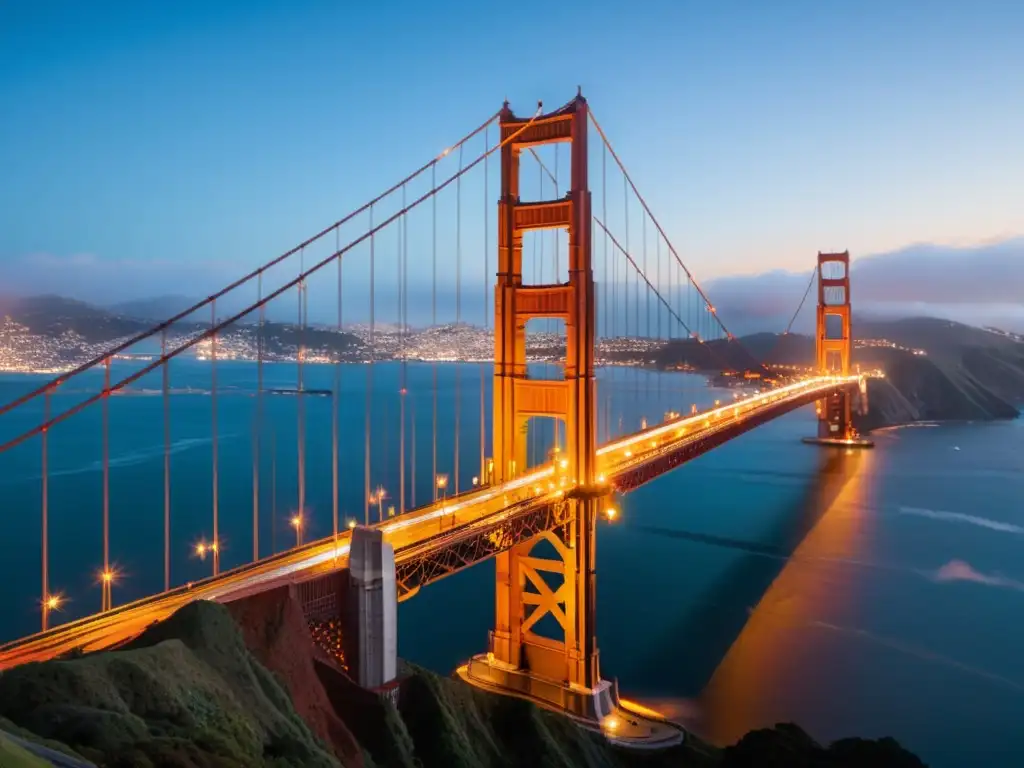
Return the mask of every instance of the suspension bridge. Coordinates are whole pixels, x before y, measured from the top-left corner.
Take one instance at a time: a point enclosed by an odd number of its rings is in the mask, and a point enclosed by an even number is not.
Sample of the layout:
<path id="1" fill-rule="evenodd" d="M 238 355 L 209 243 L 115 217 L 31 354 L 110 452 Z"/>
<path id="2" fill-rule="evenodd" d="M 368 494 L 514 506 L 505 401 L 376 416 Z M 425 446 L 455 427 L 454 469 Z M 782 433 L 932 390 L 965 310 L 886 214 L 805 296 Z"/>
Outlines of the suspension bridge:
<path id="1" fill-rule="evenodd" d="M 816 404 L 815 443 L 864 445 L 852 426 L 853 409 L 865 401 L 864 379 L 851 370 L 849 254 L 818 253 L 817 372 L 780 381 L 730 333 L 649 207 L 582 94 L 557 110 L 518 117 L 508 106 L 367 204 L 188 309 L 0 406 L 0 454 L 38 469 L 41 631 L 0 647 L 0 669 L 69 652 L 113 648 L 193 599 L 229 601 L 286 584 L 297 584 L 311 622 L 339 612 L 331 581 L 376 543 L 392 554 L 373 562 L 393 575 L 395 600 L 409 599 L 433 582 L 491 558 L 496 561 L 495 620 L 486 648 L 459 670 L 464 679 L 485 689 L 527 697 L 638 742 L 668 738 L 655 722 L 622 710 L 614 687 L 601 676 L 595 625 L 597 521 L 616 519 L 615 498 L 781 415 Z M 123 471 L 111 454 L 147 430 L 162 436 L 162 448 L 150 456 L 163 482 L 119 499 L 113 478 Z M 83 440 L 97 453 L 98 499 L 57 493 L 68 476 L 57 459 Z M 202 481 L 182 472 L 177 440 L 200 413 L 205 427 L 190 436 L 209 446 L 208 496 L 195 490 Z M 53 548 L 73 514 L 78 554 L 95 540 L 94 571 L 75 575 Z M 695 371 L 735 371 L 748 387 L 725 392 L 712 391 Z M 199 406 L 181 400 L 183 382 L 192 393 L 197 369 L 209 384 Z M 162 558 L 162 586 L 147 596 L 129 582 L 151 580 Z M 310 294 L 315 304 L 335 303 L 331 321 L 310 321 Z M 226 425 L 245 424 L 247 451 L 227 442 Z M 153 398 L 112 398 L 130 391 L 150 392 Z M 599 152 L 588 151 L 592 133 L 599 138 Z M 193 559 L 181 566 L 187 538 Z M 278 470 L 288 460 L 295 477 Z"/>

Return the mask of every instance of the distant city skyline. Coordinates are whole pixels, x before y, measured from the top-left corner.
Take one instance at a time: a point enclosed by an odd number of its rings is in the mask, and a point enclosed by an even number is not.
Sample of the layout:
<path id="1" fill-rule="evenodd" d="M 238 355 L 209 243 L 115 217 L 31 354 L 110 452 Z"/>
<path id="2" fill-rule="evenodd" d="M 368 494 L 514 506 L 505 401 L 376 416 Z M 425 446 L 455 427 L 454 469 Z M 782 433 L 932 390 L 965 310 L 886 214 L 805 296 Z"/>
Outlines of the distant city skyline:
<path id="1" fill-rule="evenodd" d="M 973 252 L 1024 234 L 1022 207 L 1024 86 L 1024 7 L 997 0 L 966 5 L 948 0 L 892 11 L 891 4 L 873 0 L 842 9 L 796 0 L 783 8 L 748 1 L 730 9 L 659 0 L 641 12 L 570 2 L 545 9 L 544 33 L 534 19 L 462 2 L 342 7 L 335 3 L 187 2 L 160 9 L 117 0 L 99 0 L 86 8 L 79 3 L 9 4 L 0 9 L 0 96 L 9 108 L 0 124 L 0 293 L 59 293 L 102 304 L 166 294 L 205 295 L 293 245 L 377 193 L 479 123 L 508 97 L 519 113 L 529 113 L 540 97 L 550 109 L 572 96 L 578 83 L 690 269 L 707 287 L 728 291 L 731 278 L 779 270 L 807 274 L 817 250 L 849 249 L 857 260 L 922 243 Z M 487 193 L 478 174 L 462 189 L 464 284 L 482 293 L 494 264 L 497 164 L 492 162 Z M 455 256 L 455 196 L 450 189 L 439 205 L 439 265 L 449 291 Z M 414 224 L 410 281 L 421 296 L 429 273 L 428 214 Z M 395 244 L 391 234 L 380 249 L 385 279 L 392 279 Z M 353 302 L 365 297 L 365 269 L 350 273 Z M 311 305 L 311 318 L 333 312 L 327 298 Z M 500 54 L 505 44 L 520 57 Z"/>

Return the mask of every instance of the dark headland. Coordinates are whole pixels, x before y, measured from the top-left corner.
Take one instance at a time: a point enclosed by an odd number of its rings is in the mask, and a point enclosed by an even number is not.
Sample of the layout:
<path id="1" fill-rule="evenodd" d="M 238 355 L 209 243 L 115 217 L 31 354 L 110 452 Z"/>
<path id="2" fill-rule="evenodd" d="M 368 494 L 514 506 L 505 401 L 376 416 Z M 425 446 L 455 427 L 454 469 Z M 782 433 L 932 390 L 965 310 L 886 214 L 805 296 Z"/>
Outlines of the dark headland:
<path id="1" fill-rule="evenodd" d="M 1019 416 L 1018 405 L 1024 403 L 1024 342 L 1017 336 L 934 318 L 923 317 L 889 321 L 855 320 L 853 328 L 854 347 L 852 363 L 864 373 L 883 373 L 868 380 L 869 413 L 855 420 L 861 433 L 889 426 L 926 422 L 1010 420 Z M 699 344 L 690 340 L 668 342 L 657 354 L 654 364 L 662 370 L 684 365 L 702 372 L 727 364 L 737 370 L 751 369 L 762 361 L 781 376 L 812 372 L 816 345 L 812 336 L 762 333 L 740 338 L 740 344 L 721 341 Z"/>
<path id="2" fill-rule="evenodd" d="M 891 740 L 845 739 L 824 747 L 793 724 L 749 733 L 735 745 L 720 749 L 689 736 L 683 745 L 658 753 L 626 752 L 560 717 L 519 700 L 487 695 L 457 680 L 404 664 L 396 704 L 352 684 L 322 631 L 315 645 L 292 589 L 285 587 L 225 606 L 204 602 L 191 603 L 120 649 L 19 666 L 0 675 L 0 732 L 92 763 L 115 768 L 257 768 L 261 766 L 308 768 L 390 766 L 434 768 L 480 768 L 491 766 L 609 767 L 820 766 L 917 768 L 925 764 Z"/>

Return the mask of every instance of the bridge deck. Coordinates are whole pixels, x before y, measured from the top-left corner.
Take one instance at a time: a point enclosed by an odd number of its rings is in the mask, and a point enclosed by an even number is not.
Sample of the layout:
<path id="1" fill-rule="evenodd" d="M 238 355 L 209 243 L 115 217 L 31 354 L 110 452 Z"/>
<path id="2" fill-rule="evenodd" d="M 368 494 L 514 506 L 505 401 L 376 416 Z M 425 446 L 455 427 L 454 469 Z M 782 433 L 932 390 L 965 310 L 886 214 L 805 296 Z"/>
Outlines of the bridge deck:
<path id="1" fill-rule="evenodd" d="M 566 493 L 572 493 L 573 482 L 549 464 L 499 486 L 484 487 L 413 510 L 400 517 L 377 524 L 395 549 L 400 587 L 405 598 L 424 585 L 469 566 L 559 523 L 558 503 Z M 47 631 L 0 646 L 0 670 L 24 663 L 52 658 L 76 648 L 92 651 L 113 647 L 136 636 L 150 624 L 165 618 L 184 604 L 197 599 L 228 601 L 286 582 L 303 581 L 347 564 L 350 536 L 347 530 L 332 536 L 167 592 L 51 628 Z M 599 480 L 615 490 L 629 490 L 765 422 L 843 388 L 857 386 L 858 377 L 818 377 L 743 399 L 704 412 L 670 421 L 611 442 L 598 450 Z"/>

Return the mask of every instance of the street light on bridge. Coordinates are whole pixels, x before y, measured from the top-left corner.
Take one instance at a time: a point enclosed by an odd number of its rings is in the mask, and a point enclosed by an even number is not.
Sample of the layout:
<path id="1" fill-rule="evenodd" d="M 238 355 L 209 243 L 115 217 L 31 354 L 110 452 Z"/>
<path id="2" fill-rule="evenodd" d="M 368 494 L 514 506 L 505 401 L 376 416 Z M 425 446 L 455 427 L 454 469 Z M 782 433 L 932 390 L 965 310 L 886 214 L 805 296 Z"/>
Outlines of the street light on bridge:
<path id="1" fill-rule="evenodd" d="M 370 493 L 368 500 L 369 504 L 376 504 L 378 507 L 378 518 L 381 522 L 383 519 L 383 501 L 387 496 L 387 491 L 382 486 L 378 485 L 374 491 Z"/>
<path id="2" fill-rule="evenodd" d="M 448 482 L 448 474 L 438 474 L 435 478 L 435 484 L 436 490 L 440 492 L 441 496 L 441 514 L 439 518 L 439 526 L 443 526 L 444 512 L 444 507 Z"/>
<path id="3" fill-rule="evenodd" d="M 100 571 L 98 575 L 98 580 L 101 585 L 101 611 L 109 611 L 112 607 L 112 586 L 115 581 L 118 574 L 114 568 L 108 567 Z"/>
<path id="4" fill-rule="evenodd" d="M 49 627 L 49 613 L 60 610 L 64 600 L 63 594 L 57 593 L 51 593 L 44 598 L 41 603 L 42 613 L 42 631 L 46 631 Z"/>
<path id="5" fill-rule="evenodd" d="M 215 576 L 219 569 L 219 547 L 217 541 L 207 542 L 203 538 L 193 546 L 193 553 L 201 560 L 205 561 L 207 554 L 211 556 L 213 563 L 213 572 Z"/>
<path id="6" fill-rule="evenodd" d="M 296 535 L 296 547 L 301 546 L 302 541 L 303 519 L 301 513 L 295 513 L 290 520 L 290 525 L 295 529 Z"/>

